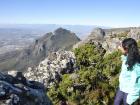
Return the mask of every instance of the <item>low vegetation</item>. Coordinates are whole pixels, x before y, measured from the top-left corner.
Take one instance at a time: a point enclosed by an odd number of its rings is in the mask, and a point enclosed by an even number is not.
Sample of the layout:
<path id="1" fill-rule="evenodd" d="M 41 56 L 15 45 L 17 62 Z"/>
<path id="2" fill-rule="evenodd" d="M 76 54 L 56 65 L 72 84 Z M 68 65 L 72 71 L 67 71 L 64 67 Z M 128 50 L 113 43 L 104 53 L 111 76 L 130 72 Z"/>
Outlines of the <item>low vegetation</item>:
<path id="1" fill-rule="evenodd" d="M 121 67 L 121 63 L 120 58 L 121 54 L 119 51 L 115 51 L 112 53 L 105 56 L 105 52 L 103 48 L 100 48 L 94 45 L 90 44 L 86 44 L 86 45 L 80 47 L 74 50 L 77 60 L 77 65 L 79 68 L 80 69 L 71 74 L 64 74 L 61 82 L 58 85 L 57 83 L 53 85 L 52 86 L 47 93 L 48 93 L 48 95 L 54 104 L 54 105 L 58 105 L 61 100 L 66 101 L 71 105 L 113 105 L 114 95 L 115 97 L 115 92 L 118 86 L 118 75 L 120 71 Z"/>

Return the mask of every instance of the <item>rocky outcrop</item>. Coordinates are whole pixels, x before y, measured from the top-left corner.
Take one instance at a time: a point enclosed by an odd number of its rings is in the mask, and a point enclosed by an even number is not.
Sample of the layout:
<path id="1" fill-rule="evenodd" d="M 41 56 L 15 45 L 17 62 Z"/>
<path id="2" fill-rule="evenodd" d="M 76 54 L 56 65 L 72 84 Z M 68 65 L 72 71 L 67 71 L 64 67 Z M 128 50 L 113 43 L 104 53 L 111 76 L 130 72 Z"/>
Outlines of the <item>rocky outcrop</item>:
<path id="1" fill-rule="evenodd" d="M 73 48 L 76 48 L 80 46 L 85 44 L 86 43 L 92 42 L 95 41 L 102 41 L 104 39 L 105 35 L 105 31 L 103 29 L 99 28 L 95 28 L 90 34 L 88 37 L 74 45 Z"/>
<path id="2" fill-rule="evenodd" d="M 128 33 L 128 37 L 131 37 L 135 39 L 135 40 L 139 40 L 140 38 L 140 28 L 136 27 L 138 28 L 134 28 L 130 29 L 130 32 Z"/>
<path id="3" fill-rule="evenodd" d="M 49 87 L 53 82 L 54 84 L 54 81 L 60 82 L 62 77 L 61 77 L 63 74 L 70 73 L 74 72 L 77 68 L 76 69 L 75 62 L 76 62 L 75 59 L 76 59 L 74 53 L 69 51 L 60 51 L 56 52 L 50 53 L 48 57 L 40 63 L 38 67 L 34 68 L 28 68 L 28 70 L 29 71 L 25 72 L 24 76 L 28 78 L 30 80 L 34 80 L 44 83 L 47 88 L 49 88 Z"/>
<path id="4" fill-rule="evenodd" d="M 29 81 L 23 76 L 21 72 L 16 72 L 18 73 L 14 76 L 6 74 L 0 73 L 0 105 L 51 105 L 51 101 L 49 99 L 46 95 L 46 93 L 45 88 L 43 84 L 35 81 Z"/>
<path id="5" fill-rule="evenodd" d="M 105 35 L 105 31 L 103 29 L 99 28 L 95 28 L 88 37 L 87 40 L 103 40 L 103 39 Z"/>
<path id="6" fill-rule="evenodd" d="M 75 45 L 74 44 L 73 48 L 76 48 L 80 46 L 85 44 L 86 43 L 94 42 L 96 43 L 98 42 L 102 44 L 103 48 L 105 48 L 107 52 L 107 53 L 111 53 L 112 51 L 116 50 L 116 47 L 117 49 L 119 43 L 125 38 L 130 37 L 135 39 L 138 40 L 140 39 L 140 27 L 130 27 L 128 28 L 121 28 L 105 29 L 97 28 L 92 31 L 91 33 L 86 39 L 79 42 Z"/>

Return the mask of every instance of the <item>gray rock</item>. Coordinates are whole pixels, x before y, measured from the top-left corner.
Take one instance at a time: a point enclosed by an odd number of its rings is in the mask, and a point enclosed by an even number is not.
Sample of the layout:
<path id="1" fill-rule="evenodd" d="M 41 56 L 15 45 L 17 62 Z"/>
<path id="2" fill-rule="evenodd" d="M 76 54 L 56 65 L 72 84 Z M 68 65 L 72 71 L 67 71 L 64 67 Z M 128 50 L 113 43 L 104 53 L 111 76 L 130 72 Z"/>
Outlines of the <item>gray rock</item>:
<path id="1" fill-rule="evenodd" d="M 103 29 L 99 28 L 95 28 L 88 37 L 88 39 L 93 40 L 103 40 L 103 39 L 105 35 L 105 33 Z"/>
<path id="2" fill-rule="evenodd" d="M 46 93 L 44 85 L 38 82 L 34 81 L 27 81 L 29 80 L 24 81 L 22 80 L 27 79 L 19 72 L 17 72 L 17 76 L 15 77 L 12 76 L 7 74 L 0 73 L 0 98 L 1 102 L 0 100 L 0 105 L 51 105 L 51 101 L 49 99 L 46 95 Z M 12 80 L 9 80 L 10 79 Z"/>
<path id="3" fill-rule="evenodd" d="M 140 38 L 140 28 L 132 28 L 128 34 L 128 37 L 134 38 L 135 40 L 139 40 Z"/>
<path id="4" fill-rule="evenodd" d="M 34 80 L 44 83 L 44 84 L 48 89 L 50 85 L 57 81 L 58 82 L 60 82 L 62 78 L 61 76 L 64 74 L 69 73 L 75 72 L 74 71 L 76 67 L 75 62 L 76 64 L 76 59 L 74 53 L 70 51 L 57 51 L 59 52 L 54 52 L 49 54 L 49 55 L 46 59 L 41 62 L 40 63 L 37 67 L 33 68 L 30 68 L 26 71 L 28 72 L 25 72 L 24 76 L 28 78 L 30 80 Z"/>

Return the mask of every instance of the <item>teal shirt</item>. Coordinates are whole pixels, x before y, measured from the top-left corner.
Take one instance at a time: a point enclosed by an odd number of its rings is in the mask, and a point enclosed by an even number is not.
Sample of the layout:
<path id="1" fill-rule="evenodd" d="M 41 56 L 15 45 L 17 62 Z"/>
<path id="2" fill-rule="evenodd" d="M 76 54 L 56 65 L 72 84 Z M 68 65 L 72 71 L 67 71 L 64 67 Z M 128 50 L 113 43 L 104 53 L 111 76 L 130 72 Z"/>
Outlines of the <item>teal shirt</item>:
<path id="1" fill-rule="evenodd" d="M 119 78 L 119 86 L 120 90 L 126 93 L 128 93 L 127 98 L 126 100 L 129 105 L 130 105 L 138 99 L 140 95 L 140 64 L 136 63 L 133 67 L 133 70 L 132 71 L 128 71 L 127 69 L 127 65 L 125 64 L 127 59 L 127 56 L 122 55 L 121 57 L 122 63 L 121 72 Z"/>

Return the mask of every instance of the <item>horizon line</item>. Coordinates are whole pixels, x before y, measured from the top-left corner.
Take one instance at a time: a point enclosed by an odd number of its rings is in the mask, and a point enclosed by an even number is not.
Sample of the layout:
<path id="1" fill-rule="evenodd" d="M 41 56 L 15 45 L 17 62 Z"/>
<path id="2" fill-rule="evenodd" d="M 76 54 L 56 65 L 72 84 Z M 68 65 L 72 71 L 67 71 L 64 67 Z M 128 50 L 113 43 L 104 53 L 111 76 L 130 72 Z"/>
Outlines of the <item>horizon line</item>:
<path id="1" fill-rule="evenodd" d="M 120 26 L 113 26 L 103 25 L 89 24 L 67 24 L 53 23 L 0 23 L 0 26 L 5 25 L 60 25 L 64 26 L 62 25 L 66 26 L 64 25 L 75 26 L 91 26 L 102 27 L 115 28 L 123 28 L 136 27 L 140 27 L 140 25 L 134 25 Z"/>

